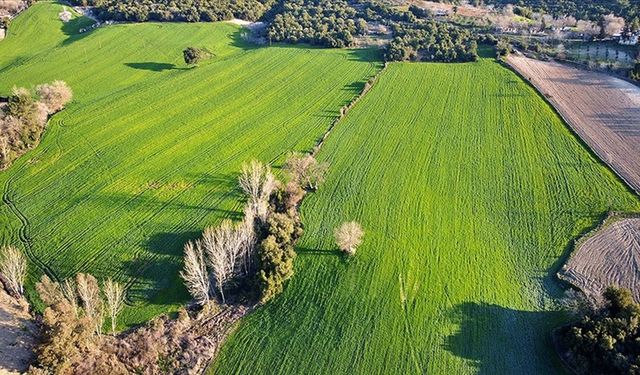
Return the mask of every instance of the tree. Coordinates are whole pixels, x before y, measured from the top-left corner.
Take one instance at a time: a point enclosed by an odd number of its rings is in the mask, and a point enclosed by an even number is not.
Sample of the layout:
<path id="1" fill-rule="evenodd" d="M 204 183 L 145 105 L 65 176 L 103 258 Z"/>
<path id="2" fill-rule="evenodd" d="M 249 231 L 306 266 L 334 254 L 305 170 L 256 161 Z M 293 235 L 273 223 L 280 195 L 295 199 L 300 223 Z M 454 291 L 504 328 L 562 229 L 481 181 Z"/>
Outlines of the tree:
<path id="1" fill-rule="evenodd" d="M 265 223 L 268 211 L 268 200 L 276 185 L 276 181 L 270 169 L 270 167 L 258 161 L 254 160 L 249 163 L 242 166 L 242 170 L 239 179 L 239 184 L 244 193 L 249 197 L 249 206 L 252 211 L 254 216 Z"/>
<path id="2" fill-rule="evenodd" d="M 190 293 L 200 305 L 204 305 L 210 301 L 210 287 L 208 271 L 206 267 L 204 251 L 200 241 L 195 241 L 195 243 L 190 241 L 185 245 L 184 252 L 184 269 L 179 273 L 185 282 L 186 286 Z"/>
<path id="3" fill-rule="evenodd" d="M 265 303 L 282 291 L 287 280 L 292 277 L 294 272 L 293 263 L 296 256 L 293 246 L 298 238 L 302 235 L 302 228 L 299 220 L 283 213 L 275 213 L 269 216 L 268 223 L 268 235 L 261 243 L 258 250 L 258 271 L 256 275 L 260 291 L 260 302 Z"/>
<path id="4" fill-rule="evenodd" d="M 46 307 L 43 313 L 42 326 L 42 341 L 37 350 L 38 364 L 42 369 L 46 369 L 47 373 L 64 374 L 72 373 L 74 364 L 81 360 L 83 355 L 87 355 L 88 350 L 96 344 L 95 335 L 96 329 L 94 320 L 87 315 L 79 316 L 75 314 L 73 305 L 65 296 L 59 283 L 51 281 L 45 274 L 35 288 Z"/>
<path id="5" fill-rule="evenodd" d="M 27 260 L 23 253 L 20 250 L 13 246 L 5 246 L 0 250 L 2 256 L 0 259 L 0 273 L 5 277 L 8 284 L 7 287 L 11 289 L 9 292 L 19 296 L 24 294 L 24 282 L 27 270 Z"/>
<path id="6" fill-rule="evenodd" d="M 123 308 L 125 295 L 123 287 L 119 283 L 112 281 L 110 277 L 103 284 L 103 291 L 105 298 L 111 321 L 112 334 L 114 333 L 117 325 L 117 316 Z"/>
<path id="7" fill-rule="evenodd" d="M 634 303 L 630 290 L 608 287 L 602 295 L 603 304 L 589 311 L 576 321 L 559 329 L 557 333 L 560 345 L 565 359 L 575 373 L 582 374 L 640 374 L 640 362 L 638 356 L 640 349 L 640 305 Z"/>
<path id="8" fill-rule="evenodd" d="M 85 316 L 92 320 L 96 334 L 102 334 L 102 327 L 104 320 L 103 301 L 101 297 L 100 289 L 97 281 L 95 277 L 89 274 L 78 273 L 76 277 L 76 283 L 77 293 L 80 299 Z"/>
<path id="9" fill-rule="evenodd" d="M 199 48 L 193 47 L 188 47 L 183 51 L 183 55 L 185 63 L 189 65 L 195 65 L 211 57 L 211 54 L 207 50 Z"/>
<path id="10" fill-rule="evenodd" d="M 356 253 L 358 246 L 362 243 L 362 239 L 364 232 L 360 225 L 357 222 L 354 221 L 350 222 L 346 222 L 336 229 L 334 234 L 336 243 L 340 250 L 341 250 L 347 254 L 352 256 Z"/>
<path id="11" fill-rule="evenodd" d="M 295 152 L 289 155 L 284 164 L 284 169 L 289 175 L 291 180 L 304 189 L 316 190 L 320 184 L 324 182 L 325 176 L 328 169 L 328 163 L 319 163 L 312 155 Z"/>
<path id="12" fill-rule="evenodd" d="M 45 105 L 49 114 L 54 113 L 60 110 L 72 99 L 73 93 L 69 86 L 63 81 L 58 80 L 48 84 L 43 84 L 36 87 L 36 94 L 39 98 L 41 103 Z"/>

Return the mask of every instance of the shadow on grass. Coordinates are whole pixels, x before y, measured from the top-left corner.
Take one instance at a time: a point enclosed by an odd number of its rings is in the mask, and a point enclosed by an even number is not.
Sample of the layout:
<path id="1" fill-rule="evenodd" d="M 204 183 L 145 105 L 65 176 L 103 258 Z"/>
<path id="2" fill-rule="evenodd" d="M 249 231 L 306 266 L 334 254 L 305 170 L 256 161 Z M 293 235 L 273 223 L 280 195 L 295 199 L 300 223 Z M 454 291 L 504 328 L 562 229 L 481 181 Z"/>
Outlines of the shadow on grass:
<path id="1" fill-rule="evenodd" d="M 177 68 L 175 64 L 168 63 L 150 62 L 138 62 L 136 63 L 132 62 L 123 64 L 133 69 L 153 71 L 156 72 L 160 72 L 168 70 L 178 70 L 176 69 L 184 70 L 184 68 Z"/>
<path id="2" fill-rule="evenodd" d="M 458 330 L 445 340 L 445 349 L 456 356 L 468 360 L 476 369 L 478 374 L 535 374 L 562 373 L 560 361 L 554 350 L 551 335 L 553 329 L 561 325 L 566 317 L 560 312 L 520 311 L 492 304 L 467 302 L 456 306 L 450 313 L 450 319 L 458 326 Z"/>
<path id="3" fill-rule="evenodd" d="M 74 18 L 69 21 L 62 24 L 61 31 L 68 37 L 61 43 L 64 45 L 68 45 L 84 38 L 91 34 L 90 30 L 80 34 L 80 29 L 86 28 L 95 23 L 92 19 L 83 16 L 79 16 Z"/>

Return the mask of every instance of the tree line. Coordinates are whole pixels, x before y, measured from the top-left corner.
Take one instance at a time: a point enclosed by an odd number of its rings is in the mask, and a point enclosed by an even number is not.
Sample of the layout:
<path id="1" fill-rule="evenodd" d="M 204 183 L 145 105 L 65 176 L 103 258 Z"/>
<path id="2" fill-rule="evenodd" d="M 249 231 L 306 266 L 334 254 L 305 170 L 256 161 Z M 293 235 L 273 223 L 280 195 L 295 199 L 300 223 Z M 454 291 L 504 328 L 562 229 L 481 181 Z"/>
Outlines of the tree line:
<path id="1" fill-rule="evenodd" d="M 179 1 L 167 0 L 74 0 L 73 4 L 95 7 L 96 16 L 103 20 L 127 21 L 134 22 L 159 21 L 200 22 L 228 20 L 234 18 L 255 21 L 261 18 L 267 10 L 271 8 L 276 0 L 183 0 Z"/>

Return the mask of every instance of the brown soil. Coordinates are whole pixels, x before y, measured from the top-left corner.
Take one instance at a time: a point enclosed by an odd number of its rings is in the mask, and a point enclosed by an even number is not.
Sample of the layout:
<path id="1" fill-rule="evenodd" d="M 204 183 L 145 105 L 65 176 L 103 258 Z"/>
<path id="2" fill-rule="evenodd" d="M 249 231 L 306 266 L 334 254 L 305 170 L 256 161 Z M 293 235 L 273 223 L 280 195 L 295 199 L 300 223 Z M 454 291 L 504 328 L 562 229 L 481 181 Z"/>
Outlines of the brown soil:
<path id="1" fill-rule="evenodd" d="M 630 289 L 636 301 L 640 301 L 640 218 L 627 218 L 619 220 L 615 219 L 607 220 L 602 228 L 578 244 L 574 253 L 558 274 L 560 278 L 574 285 L 586 294 L 598 298 L 605 288 L 612 285 Z"/>
<path id="2" fill-rule="evenodd" d="M 33 351 L 37 337 L 38 327 L 30 313 L 27 302 L 22 299 L 18 300 L 8 295 L 0 285 L 0 374 L 16 374 L 25 372 L 28 368 L 33 359 Z"/>
<path id="3" fill-rule="evenodd" d="M 621 79 L 602 73 L 588 71 L 575 68 L 555 62 L 545 62 L 521 56 L 512 55 L 506 61 L 542 93 L 557 110 L 579 137 L 633 189 L 640 194 L 640 88 Z"/>

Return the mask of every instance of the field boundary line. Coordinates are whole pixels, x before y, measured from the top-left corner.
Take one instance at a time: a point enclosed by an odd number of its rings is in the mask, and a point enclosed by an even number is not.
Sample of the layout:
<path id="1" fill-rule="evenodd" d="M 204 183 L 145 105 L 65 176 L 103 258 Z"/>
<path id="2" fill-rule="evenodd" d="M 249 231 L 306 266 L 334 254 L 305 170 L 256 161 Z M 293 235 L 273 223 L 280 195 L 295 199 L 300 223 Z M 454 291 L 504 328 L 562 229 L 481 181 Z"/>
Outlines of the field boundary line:
<path id="1" fill-rule="evenodd" d="M 546 94 L 544 90 L 532 80 L 526 77 L 515 65 L 510 63 L 507 58 L 503 65 L 515 73 L 522 79 L 533 87 L 536 91 L 553 109 L 556 114 L 561 118 L 573 135 L 577 137 L 580 141 L 592 154 L 612 171 L 635 195 L 640 196 L 640 188 L 629 182 L 613 165 L 606 161 L 606 158 L 602 154 L 604 150 L 600 152 L 586 141 L 581 134 L 578 126 L 567 118 L 561 111 L 558 104 L 553 96 Z"/>
<path id="2" fill-rule="evenodd" d="M 345 118 L 348 113 L 376 84 L 380 77 L 386 70 L 388 66 L 388 62 L 385 62 L 382 68 L 374 75 L 368 79 L 360 93 L 352 99 L 352 101 L 340 108 L 340 113 L 332 122 L 322 136 L 316 143 L 312 150 L 311 154 L 314 158 L 322 147 L 324 143 L 338 123 Z"/>

